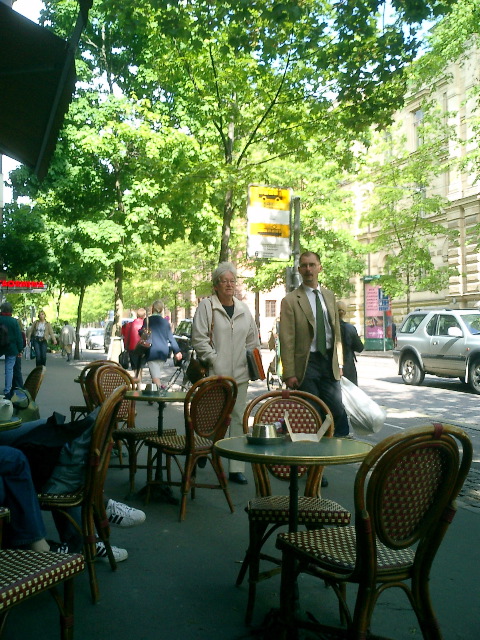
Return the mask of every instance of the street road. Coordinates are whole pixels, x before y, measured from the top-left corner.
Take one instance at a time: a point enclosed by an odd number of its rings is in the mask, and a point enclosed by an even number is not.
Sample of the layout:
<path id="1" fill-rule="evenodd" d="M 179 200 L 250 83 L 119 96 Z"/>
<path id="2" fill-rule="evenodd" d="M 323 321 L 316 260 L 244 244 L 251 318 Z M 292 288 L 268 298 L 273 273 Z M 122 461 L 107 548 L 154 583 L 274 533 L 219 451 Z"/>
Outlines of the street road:
<path id="1" fill-rule="evenodd" d="M 421 386 L 406 386 L 397 372 L 397 366 L 392 357 L 377 357 L 366 355 L 359 355 L 357 365 L 359 377 L 359 385 L 366 393 L 387 410 L 387 417 L 384 429 L 380 433 L 370 436 L 369 440 L 377 442 L 391 434 L 403 429 L 428 423 L 432 421 L 440 421 L 462 427 L 468 434 L 474 446 L 474 459 L 470 473 L 459 500 L 461 506 L 480 512 L 480 396 L 474 393 L 457 379 L 439 378 L 427 375 Z"/>

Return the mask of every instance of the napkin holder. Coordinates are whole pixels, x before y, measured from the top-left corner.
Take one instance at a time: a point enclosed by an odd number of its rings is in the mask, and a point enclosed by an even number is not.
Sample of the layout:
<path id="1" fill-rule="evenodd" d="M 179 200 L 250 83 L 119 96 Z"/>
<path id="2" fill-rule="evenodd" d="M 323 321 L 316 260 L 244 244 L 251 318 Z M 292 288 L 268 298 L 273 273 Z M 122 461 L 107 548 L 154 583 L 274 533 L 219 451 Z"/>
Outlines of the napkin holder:
<path id="1" fill-rule="evenodd" d="M 288 417 L 288 411 L 285 411 L 284 416 L 285 423 L 287 430 L 292 442 L 309 441 L 315 442 L 319 442 L 323 436 L 329 428 L 332 422 L 331 416 L 327 415 L 320 428 L 316 433 L 293 433 Z"/>

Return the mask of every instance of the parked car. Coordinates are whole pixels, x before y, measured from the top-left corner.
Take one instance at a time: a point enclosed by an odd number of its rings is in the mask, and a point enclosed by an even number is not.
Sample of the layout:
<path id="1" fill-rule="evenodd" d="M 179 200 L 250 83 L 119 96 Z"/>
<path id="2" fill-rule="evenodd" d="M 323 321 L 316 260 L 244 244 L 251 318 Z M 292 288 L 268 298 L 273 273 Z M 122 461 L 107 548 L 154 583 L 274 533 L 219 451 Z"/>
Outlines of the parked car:
<path id="1" fill-rule="evenodd" d="M 86 338 L 86 349 L 102 349 L 104 342 L 104 336 L 105 330 L 102 328 L 93 328 L 88 331 Z"/>
<path id="2" fill-rule="evenodd" d="M 393 353 L 394 358 L 398 365 L 398 371 L 406 385 L 420 385 L 427 373 L 442 377 L 457 377 L 463 382 L 467 382 L 475 393 L 480 394 L 480 311 L 475 309 L 417 309 L 407 316 L 397 333 L 397 346 Z"/>
<path id="3" fill-rule="evenodd" d="M 178 325 L 173 335 L 175 338 L 182 352 L 183 359 L 187 358 L 188 353 L 191 348 L 191 338 L 193 319 L 183 319 Z"/>

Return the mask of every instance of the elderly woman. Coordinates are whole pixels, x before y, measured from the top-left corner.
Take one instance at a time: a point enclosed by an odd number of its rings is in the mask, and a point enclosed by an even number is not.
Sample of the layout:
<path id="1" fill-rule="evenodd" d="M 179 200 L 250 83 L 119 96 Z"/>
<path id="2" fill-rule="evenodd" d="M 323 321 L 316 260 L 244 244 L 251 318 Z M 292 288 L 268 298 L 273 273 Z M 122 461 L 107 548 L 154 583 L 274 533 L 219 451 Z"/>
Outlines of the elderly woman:
<path id="1" fill-rule="evenodd" d="M 230 376 L 236 380 L 238 387 L 238 393 L 236 403 L 232 412 L 230 428 L 230 436 L 239 436 L 243 434 L 242 420 L 245 407 L 249 376 L 245 349 L 259 346 L 258 330 L 247 305 L 234 297 L 236 281 L 236 270 L 232 263 L 222 262 L 212 274 L 213 287 L 215 292 L 211 297 L 201 300 L 194 317 L 192 331 L 192 344 L 199 359 L 208 363 L 212 375 Z M 248 484 L 244 474 L 245 463 L 231 460 L 229 467 L 229 480 L 241 484 Z"/>
<path id="2" fill-rule="evenodd" d="M 153 383 L 157 385 L 158 389 L 161 385 L 161 375 L 162 367 L 169 355 L 171 346 L 176 360 L 182 360 L 182 354 L 177 342 L 173 336 L 170 325 L 166 319 L 162 317 L 164 305 L 162 300 L 156 300 L 152 305 L 151 314 L 143 323 L 143 327 L 138 331 L 140 335 L 144 329 L 149 329 L 151 333 L 151 346 L 147 358 L 147 362 Z"/>

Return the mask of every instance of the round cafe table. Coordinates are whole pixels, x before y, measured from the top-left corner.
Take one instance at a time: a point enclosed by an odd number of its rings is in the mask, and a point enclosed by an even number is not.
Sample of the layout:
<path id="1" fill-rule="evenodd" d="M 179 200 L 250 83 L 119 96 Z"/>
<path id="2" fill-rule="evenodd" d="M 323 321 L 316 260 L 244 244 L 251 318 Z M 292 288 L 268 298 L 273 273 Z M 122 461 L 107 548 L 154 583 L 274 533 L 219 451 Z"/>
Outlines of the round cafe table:
<path id="1" fill-rule="evenodd" d="M 361 462 L 374 446 L 363 441 L 346 438 L 328 438 L 324 437 L 319 441 L 303 441 L 291 442 L 290 439 L 284 438 L 271 444 L 253 444 L 248 441 L 246 436 L 240 436 L 217 441 L 214 446 L 217 454 L 226 458 L 240 460 L 252 463 L 290 465 L 291 469 L 289 490 L 290 500 L 289 510 L 290 514 L 289 531 L 293 532 L 297 531 L 298 517 L 298 466 L 309 465 L 319 465 L 324 466 L 346 464 Z"/>
<path id="2" fill-rule="evenodd" d="M 0 421 L 0 431 L 4 431 L 16 428 L 21 425 L 22 421 L 19 417 L 14 416 L 8 420 L 2 421 Z"/>

